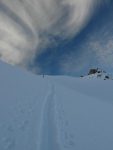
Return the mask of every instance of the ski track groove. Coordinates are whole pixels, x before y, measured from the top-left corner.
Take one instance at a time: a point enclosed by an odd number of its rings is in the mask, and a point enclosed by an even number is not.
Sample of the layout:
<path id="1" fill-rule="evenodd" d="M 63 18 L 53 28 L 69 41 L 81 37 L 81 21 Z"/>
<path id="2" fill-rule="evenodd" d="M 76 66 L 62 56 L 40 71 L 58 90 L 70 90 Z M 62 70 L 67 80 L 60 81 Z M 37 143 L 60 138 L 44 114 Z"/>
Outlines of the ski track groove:
<path id="1" fill-rule="evenodd" d="M 68 123 L 67 119 L 65 122 L 65 117 L 64 115 L 65 113 L 63 109 L 62 103 L 58 103 L 56 96 L 56 92 L 55 83 L 50 83 L 53 81 L 48 81 L 48 90 L 45 96 L 45 99 L 43 96 L 43 103 L 41 111 L 40 126 L 37 139 L 38 139 L 36 148 L 38 150 L 56 150 L 73 149 L 74 146 L 73 135 L 71 135 L 67 132 L 68 130 Z M 3 146 L 2 145 L 2 150 L 15 150 L 17 145 L 17 140 L 15 137 L 16 131 L 18 130 L 19 134 L 21 130 L 22 132 L 26 131 L 28 129 L 29 131 L 29 125 L 31 121 L 28 117 L 29 115 L 31 116 L 34 112 L 38 104 L 37 101 L 33 101 L 31 105 L 31 101 L 29 104 L 25 105 L 27 107 L 21 106 L 18 109 L 18 115 L 15 115 L 11 122 L 13 122 L 6 127 L 4 128 L 6 129 L 8 134 L 4 135 L 1 142 L 2 142 Z M 18 124 L 18 126 L 14 126 L 17 124 Z M 27 119 L 25 119 L 26 117 L 27 114 Z M 20 117 L 21 119 L 21 120 L 19 119 Z M 0 127 L 2 126 L 1 124 Z M 34 104 L 35 102 L 35 106 Z"/>
<path id="2" fill-rule="evenodd" d="M 58 134 L 55 117 L 56 113 L 55 110 L 56 106 L 54 105 L 56 105 L 55 100 L 55 87 L 53 83 L 49 83 L 49 88 L 48 93 L 45 98 L 44 105 L 42 111 L 42 113 L 41 128 L 40 135 L 41 141 L 40 141 L 38 149 L 41 150 L 60 150 L 59 144 L 58 141 L 58 137 L 57 133 Z"/>

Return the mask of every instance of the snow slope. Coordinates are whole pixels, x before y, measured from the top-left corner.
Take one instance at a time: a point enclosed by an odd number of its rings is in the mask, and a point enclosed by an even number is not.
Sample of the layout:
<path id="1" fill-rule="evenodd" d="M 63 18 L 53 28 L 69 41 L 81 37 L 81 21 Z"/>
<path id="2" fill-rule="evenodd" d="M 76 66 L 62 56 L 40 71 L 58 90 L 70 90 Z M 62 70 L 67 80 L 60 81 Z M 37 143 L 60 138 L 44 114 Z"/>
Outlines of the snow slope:
<path id="1" fill-rule="evenodd" d="M 10 66 L 1 62 L 0 63 L 0 128 L 0 150 L 113 150 L 113 89 L 113 81 L 109 80 L 81 78 L 76 78 L 60 76 L 53 77 L 51 76 L 47 76 L 43 77 L 34 75 Z"/>

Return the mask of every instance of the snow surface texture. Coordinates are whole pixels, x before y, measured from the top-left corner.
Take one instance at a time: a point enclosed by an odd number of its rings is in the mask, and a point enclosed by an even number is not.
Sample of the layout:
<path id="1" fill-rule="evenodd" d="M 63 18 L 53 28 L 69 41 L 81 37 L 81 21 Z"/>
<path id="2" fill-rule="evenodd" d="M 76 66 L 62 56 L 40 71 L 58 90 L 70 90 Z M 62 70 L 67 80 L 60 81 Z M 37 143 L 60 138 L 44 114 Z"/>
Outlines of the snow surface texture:
<path id="1" fill-rule="evenodd" d="M 89 80 L 88 78 L 75 78 L 60 76 L 53 77 L 51 76 L 45 76 L 44 78 L 41 76 L 37 76 L 23 71 L 0 62 L 0 71 L 1 69 L 0 78 L 0 150 L 113 150 L 113 88 L 113 81 L 93 78 Z"/>

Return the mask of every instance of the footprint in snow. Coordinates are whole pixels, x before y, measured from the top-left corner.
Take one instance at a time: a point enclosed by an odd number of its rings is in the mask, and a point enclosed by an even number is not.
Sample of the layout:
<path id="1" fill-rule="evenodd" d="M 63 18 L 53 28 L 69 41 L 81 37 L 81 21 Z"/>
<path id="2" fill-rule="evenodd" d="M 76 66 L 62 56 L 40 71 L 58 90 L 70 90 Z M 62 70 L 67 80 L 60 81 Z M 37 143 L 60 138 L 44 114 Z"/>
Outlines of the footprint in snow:
<path id="1" fill-rule="evenodd" d="M 28 127 L 29 122 L 30 121 L 26 120 L 22 122 L 19 127 L 20 130 L 25 131 Z"/>
<path id="2" fill-rule="evenodd" d="M 2 142 L 3 146 L 3 150 L 15 150 L 16 140 L 12 137 L 7 137 L 3 138 Z"/>

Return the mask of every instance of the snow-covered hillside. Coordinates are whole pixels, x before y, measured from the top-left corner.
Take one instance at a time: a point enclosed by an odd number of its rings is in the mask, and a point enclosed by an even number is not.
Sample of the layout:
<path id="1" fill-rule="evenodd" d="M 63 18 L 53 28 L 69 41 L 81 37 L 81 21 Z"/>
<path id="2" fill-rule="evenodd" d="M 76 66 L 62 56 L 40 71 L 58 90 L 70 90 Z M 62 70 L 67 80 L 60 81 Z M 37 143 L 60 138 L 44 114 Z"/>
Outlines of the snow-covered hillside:
<path id="1" fill-rule="evenodd" d="M 0 150 L 113 150 L 113 80 L 105 80 L 93 78 L 92 79 L 86 78 L 76 78 L 60 76 L 45 76 L 44 78 L 41 76 L 37 76 L 0 62 Z"/>

